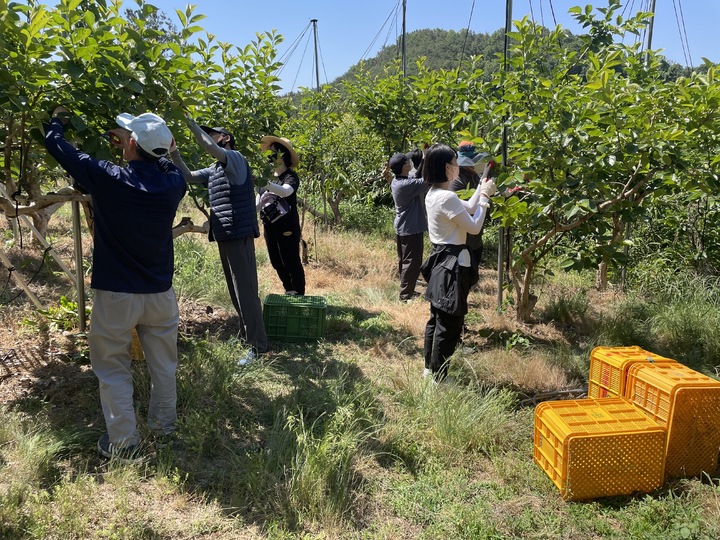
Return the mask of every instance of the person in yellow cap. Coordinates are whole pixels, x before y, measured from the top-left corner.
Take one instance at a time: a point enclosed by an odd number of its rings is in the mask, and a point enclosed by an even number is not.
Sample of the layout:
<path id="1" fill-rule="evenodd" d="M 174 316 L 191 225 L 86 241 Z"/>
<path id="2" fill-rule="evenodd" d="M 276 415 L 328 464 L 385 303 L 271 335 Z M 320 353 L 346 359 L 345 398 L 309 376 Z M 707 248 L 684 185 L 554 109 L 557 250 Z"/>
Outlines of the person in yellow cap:
<path id="1" fill-rule="evenodd" d="M 288 139 L 274 136 L 264 136 L 260 143 L 262 151 L 269 152 L 268 157 L 274 171 L 274 179 L 269 181 L 259 192 L 256 202 L 263 223 L 264 235 L 270 261 L 282 283 L 285 293 L 289 295 L 305 295 L 306 283 L 305 274 L 300 255 L 301 232 L 297 201 L 297 192 L 300 186 L 300 180 L 295 170 L 299 163 L 299 156 Z"/>

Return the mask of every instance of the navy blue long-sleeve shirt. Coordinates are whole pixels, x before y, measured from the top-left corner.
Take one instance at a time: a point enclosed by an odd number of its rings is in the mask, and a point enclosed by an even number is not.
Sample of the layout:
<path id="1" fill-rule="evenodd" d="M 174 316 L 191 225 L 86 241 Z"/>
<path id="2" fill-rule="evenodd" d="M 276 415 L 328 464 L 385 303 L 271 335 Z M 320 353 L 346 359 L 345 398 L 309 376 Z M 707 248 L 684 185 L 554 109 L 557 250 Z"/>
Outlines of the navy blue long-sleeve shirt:
<path id="1" fill-rule="evenodd" d="M 46 130 L 45 144 L 48 151 L 85 191 L 92 195 L 94 214 L 94 245 L 91 287 L 102 290 L 140 294 L 164 292 L 171 287 L 174 265 L 172 228 L 177 208 L 186 191 L 186 184 L 180 171 L 168 160 L 163 158 L 157 163 L 133 160 L 125 168 L 104 160 L 97 160 L 73 147 L 65 138 L 63 123 L 58 119 L 52 119 Z"/>

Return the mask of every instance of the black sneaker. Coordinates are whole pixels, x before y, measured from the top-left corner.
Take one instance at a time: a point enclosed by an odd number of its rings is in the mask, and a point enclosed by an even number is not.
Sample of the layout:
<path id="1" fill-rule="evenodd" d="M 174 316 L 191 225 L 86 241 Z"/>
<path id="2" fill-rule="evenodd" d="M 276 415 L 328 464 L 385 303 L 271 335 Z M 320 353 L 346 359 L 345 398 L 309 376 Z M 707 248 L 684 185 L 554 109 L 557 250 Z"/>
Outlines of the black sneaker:
<path id="1" fill-rule="evenodd" d="M 141 460 L 141 457 L 139 449 L 137 445 L 132 445 L 124 447 L 119 447 L 109 441 L 109 435 L 106 431 L 98 440 L 97 447 L 99 454 L 103 457 L 125 463 L 135 463 Z"/>

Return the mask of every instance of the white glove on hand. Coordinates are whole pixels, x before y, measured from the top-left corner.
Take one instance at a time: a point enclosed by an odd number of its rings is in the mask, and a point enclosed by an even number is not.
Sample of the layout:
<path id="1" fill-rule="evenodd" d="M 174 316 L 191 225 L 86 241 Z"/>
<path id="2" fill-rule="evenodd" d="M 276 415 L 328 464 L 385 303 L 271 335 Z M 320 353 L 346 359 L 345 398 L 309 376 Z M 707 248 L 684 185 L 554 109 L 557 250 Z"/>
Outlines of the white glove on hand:
<path id="1" fill-rule="evenodd" d="M 483 181 L 479 188 L 480 194 L 486 196 L 488 199 L 494 195 L 497 191 L 495 182 L 491 179 L 487 179 Z"/>

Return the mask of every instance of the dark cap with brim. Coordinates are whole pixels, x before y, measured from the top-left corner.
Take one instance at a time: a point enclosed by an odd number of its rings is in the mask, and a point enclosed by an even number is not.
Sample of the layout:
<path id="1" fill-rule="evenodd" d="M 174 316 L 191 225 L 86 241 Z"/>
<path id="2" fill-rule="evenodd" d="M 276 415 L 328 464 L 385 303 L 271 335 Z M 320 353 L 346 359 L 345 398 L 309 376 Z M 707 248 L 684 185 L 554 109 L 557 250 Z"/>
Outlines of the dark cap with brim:
<path id="1" fill-rule="evenodd" d="M 226 129 L 222 127 L 211 127 L 204 125 L 199 126 L 203 131 L 209 135 L 214 132 L 229 136 L 230 138 L 229 140 L 230 148 L 234 149 L 235 145 L 235 141 L 234 137 L 232 133 Z"/>
<path id="2" fill-rule="evenodd" d="M 202 126 L 198 126 L 206 133 L 215 132 L 223 134 L 232 136 L 232 133 L 226 129 L 222 127 L 211 127 L 204 125 L 200 125 Z"/>
<path id="3" fill-rule="evenodd" d="M 410 159 L 406 154 L 402 153 L 396 153 L 389 159 L 389 167 L 396 176 L 401 174 L 404 166 L 406 162 Z"/>

